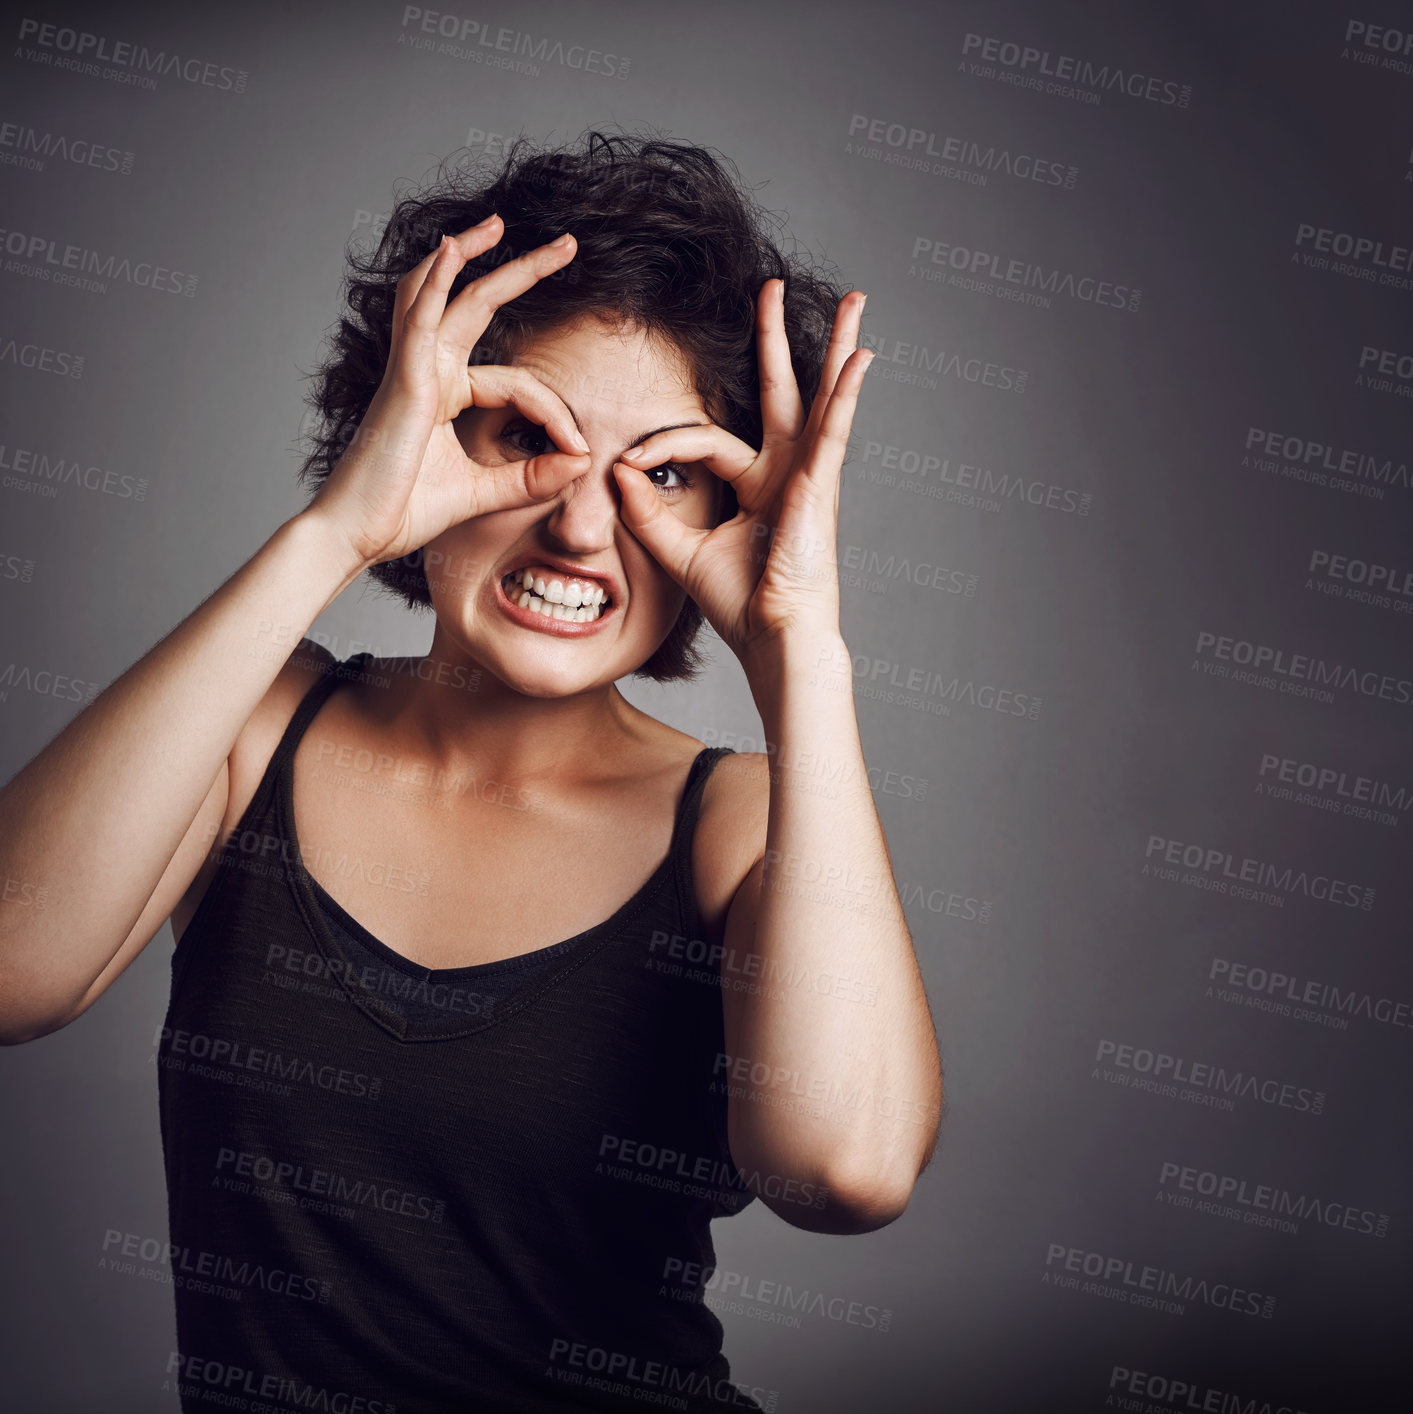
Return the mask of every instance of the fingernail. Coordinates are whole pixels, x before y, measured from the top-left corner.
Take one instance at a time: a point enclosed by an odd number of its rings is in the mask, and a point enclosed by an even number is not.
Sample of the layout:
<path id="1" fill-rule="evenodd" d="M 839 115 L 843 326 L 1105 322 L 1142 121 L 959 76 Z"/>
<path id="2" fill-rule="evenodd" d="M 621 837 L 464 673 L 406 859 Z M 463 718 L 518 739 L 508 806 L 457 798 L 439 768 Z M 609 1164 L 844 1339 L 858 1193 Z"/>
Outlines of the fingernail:
<path id="1" fill-rule="evenodd" d="M 488 226 L 497 220 L 497 214 L 493 213 L 475 225 L 475 229 L 479 229 Z"/>
<path id="2" fill-rule="evenodd" d="M 566 232 L 558 237 L 553 241 L 549 243 L 551 248 L 562 247 L 568 245 L 571 239 L 570 234 Z"/>
<path id="3" fill-rule="evenodd" d="M 644 450 L 644 443 L 627 450 L 621 455 L 626 458 L 631 457 L 636 457 L 642 454 Z"/>
<path id="4" fill-rule="evenodd" d="M 590 451 L 589 446 L 583 436 L 576 431 L 574 434 L 574 444 L 579 451 L 586 454 Z"/>

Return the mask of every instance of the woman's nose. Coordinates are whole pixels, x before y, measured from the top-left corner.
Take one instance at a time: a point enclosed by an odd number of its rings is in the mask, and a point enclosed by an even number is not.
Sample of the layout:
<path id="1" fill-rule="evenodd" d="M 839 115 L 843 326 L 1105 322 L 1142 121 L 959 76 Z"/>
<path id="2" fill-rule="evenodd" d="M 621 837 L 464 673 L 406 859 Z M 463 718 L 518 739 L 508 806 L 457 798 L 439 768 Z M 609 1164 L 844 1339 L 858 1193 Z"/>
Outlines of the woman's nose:
<path id="1" fill-rule="evenodd" d="M 613 457 L 592 453 L 590 469 L 564 487 L 556 498 L 548 521 L 550 529 L 567 545 L 571 544 L 582 551 L 606 547 L 612 543 L 619 514 L 620 495 L 612 474 Z"/>

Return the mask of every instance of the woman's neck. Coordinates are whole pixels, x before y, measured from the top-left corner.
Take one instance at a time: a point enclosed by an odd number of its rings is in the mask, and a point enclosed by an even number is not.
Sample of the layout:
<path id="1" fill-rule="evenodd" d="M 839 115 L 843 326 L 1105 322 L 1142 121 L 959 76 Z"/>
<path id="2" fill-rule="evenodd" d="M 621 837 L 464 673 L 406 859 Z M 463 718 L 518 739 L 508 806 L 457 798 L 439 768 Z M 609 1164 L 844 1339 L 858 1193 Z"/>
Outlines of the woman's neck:
<path id="1" fill-rule="evenodd" d="M 446 644 L 438 631 L 426 657 L 376 660 L 377 669 L 393 679 L 390 687 L 369 702 L 381 728 L 397 739 L 401 749 L 421 757 L 436 768 L 516 782 L 567 780 L 581 774 L 596 774 L 625 753 L 641 747 L 653 721 L 628 703 L 612 682 L 568 696 L 534 697 L 516 691 L 455 646 Z"/>

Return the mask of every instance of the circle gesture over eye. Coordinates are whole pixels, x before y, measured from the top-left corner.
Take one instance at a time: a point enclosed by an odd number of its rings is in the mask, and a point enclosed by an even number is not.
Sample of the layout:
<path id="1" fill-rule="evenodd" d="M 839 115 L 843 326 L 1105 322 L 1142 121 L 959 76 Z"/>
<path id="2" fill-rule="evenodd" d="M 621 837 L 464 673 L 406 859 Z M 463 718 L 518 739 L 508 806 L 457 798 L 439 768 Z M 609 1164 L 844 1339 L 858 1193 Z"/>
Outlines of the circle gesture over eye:
<path id="1" fill-rule="evenodd" d="M 349 447 L 321 487 L 311 509 L 344 535 L 359 562 L 368 565 L 407 555 L 458 522 L 495 511 L 545 502 L 589 469 L 589 451 L 566 405 L 548 386 L 521 367 L 468 365 L 471 352 L 498 309 L 572 261 L 576 247 L 570 234 L 508 259 L 449 298 L 455 278 L 466 263 L 496 246 L 505 229 L 497 216 L 441 240 L 440 245 L 397 281 L 386 371 Z M 466 454 L 453 428 L 456 417 L 469 407 L 514 409 L 543 428 L 557 449 L 498 465 L 481 466 Z"/>
<path id="2" fill-rule="evenodd" d="M 714 423 L 661 432 L 623 455 L 613 470 L 622 495 L 622 516 L 629 529 L 697 603 L 714 629 L 740 658 L 785 631 L 838 634 L 837 515 L 842 468 L 859 392 L 872 352 L 855 347 L 865 296 L 851 291 L 837 306 L 819 389 L 807 416 L 795 377 L 784 322 L 784 281 L 767 280 L 757 298 L 756 319 L 763 443 L 758 451 Z M 650 483 L 651 472 L 669 462 L 697 463 L 733 487 L 739 508 L 734 518 L 707 531 L 685 525 Z"/>

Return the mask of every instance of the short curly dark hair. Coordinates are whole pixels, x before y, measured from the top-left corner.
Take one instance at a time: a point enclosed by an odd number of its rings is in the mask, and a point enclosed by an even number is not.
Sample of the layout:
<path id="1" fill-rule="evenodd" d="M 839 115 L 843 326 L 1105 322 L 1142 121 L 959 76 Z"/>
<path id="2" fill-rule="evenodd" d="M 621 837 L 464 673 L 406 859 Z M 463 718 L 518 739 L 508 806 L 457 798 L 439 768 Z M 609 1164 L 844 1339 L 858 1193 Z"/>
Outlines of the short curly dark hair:
<path id="1" fill-rule="evenodd" d="M 822 262 L 780 249 L 785 220 L 759 207 L 728 160 L 712 150 L 651 135 L 608 134 L 590 129 L 578 141 L 559 148 L 537 147 L 523 136 L 512 142 L 498 166 L 442 164 L 432 184 L 397 201 L 375 252 L 347 251 L 346 304 L 306 401 L 318 416 L 299 478 L 318 489 L 354 436 L 386 369 L 397 282 L 448 234 L 456 234 L 494 212 L 505 222 L 502 240 L 459 272 L 449 297 L 496 266 L 569 230 L 578 242 L 573 262 L 496 311 L 469 362 L 504 363 L 530 340 L 587 314 L 664 338 L 679 349 L 710 418 L 754 447 L 760 445 L 761 422 L 754 324 L 756 298 L 763 282 L 775 276 L 785 280 L 785 324 L 795 376 L 807 407 L 817 392 L 836 306 L 845 292 Z M 634 675 L 664 682 L 695 677 L 702 664 L 695 642 L 703 614 L 689 597 L 667 637 Z M 431 604 L 420 550 L 369 569 L 374 579 L 417 611 Z M 727 485 L 718 524 L 734 515 L 738 505 Z"/>

